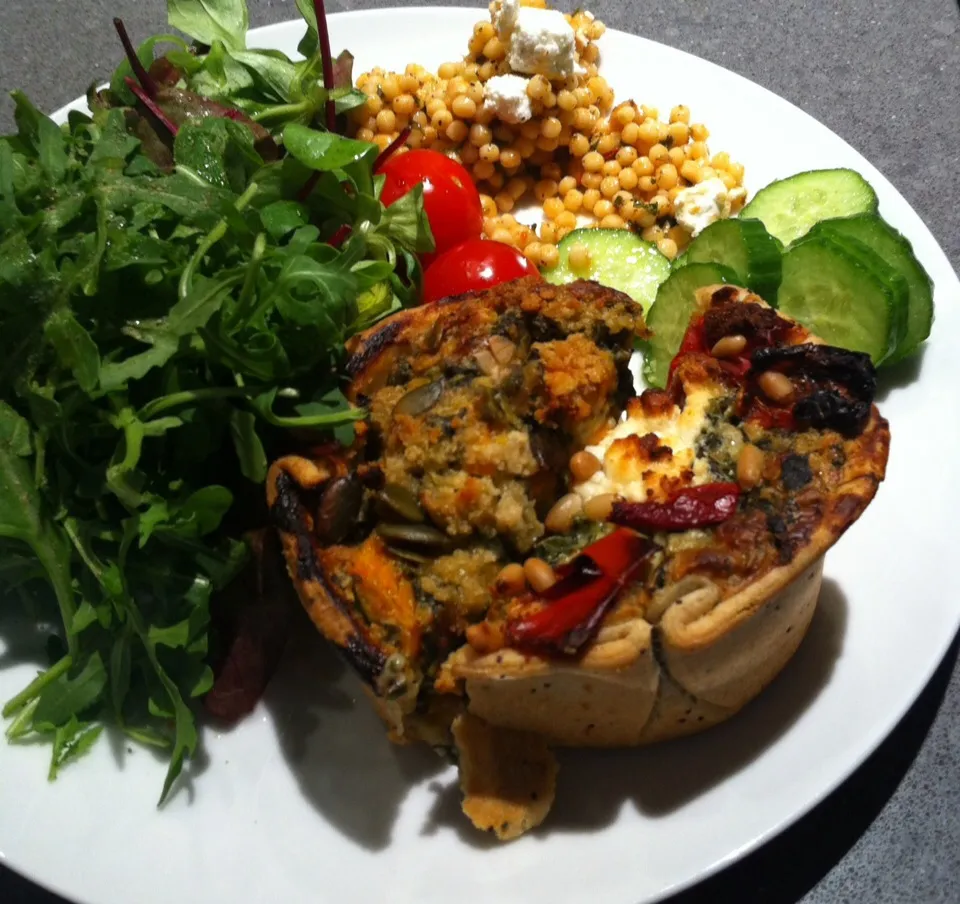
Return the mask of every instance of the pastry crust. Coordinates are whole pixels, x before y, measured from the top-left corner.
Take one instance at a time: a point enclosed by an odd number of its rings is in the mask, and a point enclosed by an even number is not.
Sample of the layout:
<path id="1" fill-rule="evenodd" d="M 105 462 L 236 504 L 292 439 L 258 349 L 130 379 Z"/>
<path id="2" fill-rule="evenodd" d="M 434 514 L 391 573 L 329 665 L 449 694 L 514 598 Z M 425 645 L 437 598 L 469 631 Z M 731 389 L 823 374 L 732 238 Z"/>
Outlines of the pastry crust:
<path id="1" fill-rule="evenodd" d="M 475 824 L 508 839 L 540 822 L 550 805 L 554 768 L 542 745 L 614 747 L 648 744 L 697 732 L 731 717 L 775 678 L 800 645 L 815 611 L 826 552 L 861 515 L 884 478 L 890 429 L 873 406 L 855 435 L 831 433 L 827 445 L 817 445 L 820 434 L 808 433 L 800 477 L 810 482 L 807 498 L 777 473 L 776 494 L 749 503 L 755 520 L 731 518 L 722 543 L 677 553 L 641 599 L 619 603 L 576 657 L 497 643 L 488 646 L 458 641 L 449 652 L 434 655 L 433 670 L 411 670 L 433 628 L 418 599 L 423 587 L 375 531 L 347 544 L 319 540 L 315 500 L 326 485 L 365 468 L 364 432 L 352 448 L 327 447 L 274 462 L 267 479 L 268 501 L 281 534 L 288 569 L 313 624 L 353 663 L 394 740 L 459 746 L 466 811 Z M 591 377 L 559 365 L 543 378 L 529 418 L 542 416 L 586 445 L 606 416 L 615 391 L 595 336 L 597 323 L 632 334 L 643 329 L 621 297 L 580 284 L 543 290 L 521 280 L 504 295 L 463 299 L 400 314 L 353 343 L 351 400 L 375 406 L 390 390 L 401 361 L 417 360 L 411 376 L 416 387 L 424 337 L 442 334 L 426 367 L 475 355 L 477 336 L 494 334 L 512 305 L 540 317 L 549 307 L 568 331 L 539 360 L 547 369 L 581 341 L 580 354 L 597 362 Z M 688 364 L 680 379 L 717 379 L 716 361 L 704 355 Z M 701 294 L 704 307 L 717 290 L 727 303 L 745 301 L 766 309 L 762 301 L 743 290 L 724 287 Z M 533 771 L 508 763 L 498 772 L 493 765 L 505 752 L 523 748 L 538 765 Z M 788 438 L 764 453 L 779 469 L 794 440 Z M 517 797 L 519 787 L 534 784 L 533 773 L 541 782 L 535 807 Z M 781 497 L 794 509 L 775 529 L 767 525 Z M 797 326 L 791 344 L 817 342 Z M 754 556 L 756 530 L 763 531 L 764 552 Z M 542 474 L 524 475 L 530 489 L 542 485 Z M 409 459 L 411 432 L 396 447 Z M 466 586 L 453 586 L 454 597 L 467 598 Z M 485 437 L 492 443 L 507 442 L 503 433 Z M 817 478 L 810 471 L 831 457 Z M 462 522 L 450 520 L 448 532 L 459 530 Z M 661 398 L 648 400 L 653 408 L 667 403 Z"/>
<path id="2" fill-rule="evenodd" d="M 561 745 L 606 747 L 644 744 L 690 734 L 723 721 L 744 706 L 775 678 L 799 647 L 813 617 L 821 583 L 824 555 L 871 500 L 880 480 L 872 473 L 856 478 L 837 495 L 832 516 L 789 564 L 775 569 L 724 600 L 713 583 L 701 577 L 668 589 L 659 620 L 653 624 L 641 617 L 603 628 L 583 656 L 571 662 L 539 657 L 509 648 L 481 656 L 467 645 L 454 654 L 449 664 L 453 676 L 464 681 L 469 710 L 492 724 L 534 731 Z M 885 431 L 885 422 L 876 417 L 866 432 Z"/>

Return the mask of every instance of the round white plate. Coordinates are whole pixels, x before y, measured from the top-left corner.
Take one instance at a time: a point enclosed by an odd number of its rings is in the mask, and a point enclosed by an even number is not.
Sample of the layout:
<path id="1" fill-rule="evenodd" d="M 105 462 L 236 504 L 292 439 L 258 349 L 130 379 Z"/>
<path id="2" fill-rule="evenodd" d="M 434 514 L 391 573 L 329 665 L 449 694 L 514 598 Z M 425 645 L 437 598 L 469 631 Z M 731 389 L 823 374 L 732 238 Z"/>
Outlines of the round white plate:
<path id="1" fill-rule="evenodd" d="M 35 880 L 82 904 L 183 904 L 386 900 L 394 904 L 583 904 L 634 904 L 658 900 L 735 860 L 800 817 L 855 769 L 894 726 L 931 676 L 960 623 L 960 595 L 939 580 L 955 557 L 954 516 L 960 507 L 960 483 L 947 469 L 960 443 L 960 424 L 953 394 L 960 381 L 960 358 L 952 344 L 960 333 L 960 282 L 920 218 L 879 172 L 837 136 L 790 104 L 729 71 L 670 48 L 620 32 L 603 38 L 603 71 L 618 95 L 667 109 L 683 102 L 711 129 L 710 147 L 745 163 L 749 189 L 806 169 L 845 166 L 859 170 L 877 189 L 882 215 L 907 235 L 936 284 L 937 323 L 921 359 L 883 377 L 879 405 L 891 424 L 893 438 L 887 481 L 862 519 L 828 556 L 823 594 L 809 637 L 776 683 L 734 720 L 698 737 L 644 750 L 563 753 L 556 806 L 543 828 L 509 845 L 492 844 L 461 817 L 454 772 L 428 750 L 391 746 L 356 683 L 307 626 L 255 715 L 227 734 L 205 734 L 206 761 L 195 765 L 192 779 L 161 812 L 154 809 L 165 767 L 149 753 L 120 742 L 102 744 L 82 763 L 68 768 L 53 786 L 45 782 L 47 748 L 0 746 L 0 859 Z M 461 55 L 481 9 L 409 9 L 338 14 L 329 19 L 334 50 L 350 48 L 359 73 L 376 65 L 397 69 L 414 60 L 431 68 Z M 0 658 L 0 700 L 18 691 L 33 674 L 12 645 Z M 256 31 L 255 42 L 293 53 L 304 28 L 291 22 Z"/>

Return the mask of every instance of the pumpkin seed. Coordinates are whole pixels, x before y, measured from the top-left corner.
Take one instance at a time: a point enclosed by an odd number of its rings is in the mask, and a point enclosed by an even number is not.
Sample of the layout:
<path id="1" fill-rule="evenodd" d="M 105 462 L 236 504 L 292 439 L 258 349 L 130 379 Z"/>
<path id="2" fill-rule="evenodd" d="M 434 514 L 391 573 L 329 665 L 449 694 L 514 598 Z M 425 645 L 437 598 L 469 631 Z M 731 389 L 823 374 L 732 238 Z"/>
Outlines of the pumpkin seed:
<path id="1" fill-rule="evenodd" d="M 419 548 L 424 548 L 438 552 L 444 552 L 449 550 L 454 546 L 451 538 L 437 528 L 424 524 L 394 524 L 381 522 L 376 529 L 379 535 L 390 544 L 404 544 Z"/>
<path id="2" fill-rule="evenodd" d="M 412 550 L 388 544 L 387 548 L 392 555 L 399 559 L 415 564 L 421 565 L 431 561 L 431 557 Z"/>
<path id="3" fill-rule="evenodd" d="M 394 415 L 416 416 L 425 413 L 437 403 L 442 395 L 444 387 L 442 380 L 437 380 L 409 391 L 398 400 L 393 410 Z"/>
<path id="4" fill-rule="evenodd" d="M 427 332 L 424 339 L 424 346 L 426 350 L 431 353 L 436 352 L 440 347 L 443 338 L 444 326 L 443 320 L 439 315 L 433 323 Z"/>
<path id="5" fill-rule="evenodd" d="M 387 483 L 377 496 L 381 510 L 387 510 L 383 514 L 388 517 L 393 514 L 409 522 L 421 523 L 425 521 L 425 515 L 417 497 L 413 492 L 398 484 Z"/>
<path id="6" fill-rule="evenodd" d="M 354 474 L 336 478 L 329 482 L 323 492 L 317 510 L 315 528 L 318 535 L 325 543 L 340 543 L 358 521 L 362 499 L 362 487 Z"/>

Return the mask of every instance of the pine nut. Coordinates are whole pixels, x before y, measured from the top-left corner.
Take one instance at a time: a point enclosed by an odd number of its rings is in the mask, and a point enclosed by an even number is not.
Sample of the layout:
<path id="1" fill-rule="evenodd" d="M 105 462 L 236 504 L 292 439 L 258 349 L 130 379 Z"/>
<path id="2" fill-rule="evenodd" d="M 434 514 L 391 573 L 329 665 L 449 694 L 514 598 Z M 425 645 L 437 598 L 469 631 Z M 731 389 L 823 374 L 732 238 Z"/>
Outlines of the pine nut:
<path id="1" fill-rule="evenodd" d="M 737 334 L 723 337 L 715 343 L 711 350 L 711 354 L 715 357 L 720 358 L 726 358 L 738 356 L 744 351 L 747 345 L 747 339 L 742 335 Z"/>
<path id="2" fill-rule="evenodd" d="M 774 402 L 781 403 L 788 401 L 793 394 L 794 388 L 791 380 L 785 375 L 777 371 L 770 370 L 760 375 L 757 380 L 758 386 L 767 397 Z"/>
<path id="3" fill-rule="evenodd" d="M 510 596 L 520 594 L 526 587 L 526 579 L 523 566 L 518 563 L 510 563 L 503 568 L 499 573 L 495 582 L 495 589 L 498 594 L 505 596 Z"/>
<path id="4" fill-rule="evenodd" d="M 600 470 L 602 465 L 599 459 L 594 455 L 587 451 L 583 450 L 576 453 L 571 457 L 569 464 L 572 475 L 577 482 L 586 481 Z"/>
<path id="5" fill-rule="evenodd" d="M 607 521 L 611 517 L 614 505 L 620 498 L 614 494 L 601 494 L 590 499 L 583 505 L 583 513 L 589 520 L 596 521 Z"/>
<path id="6" fill-rule="evenodd" d="M 581 511 L 583 506 L 579 496 L 571 493 L 564 496 L 554 504 L 546 516 L 544 523 L 547 530 L 553 533 L 566 533 L 572 528 L 574 520 Z"/>
<path id="7" fill-rule="evenodd" d="M 535 592 L 541 593 L 550 588 L 556 581 L 556 576 L 552 567 L 542 559 L 536 558 L 528 558 L 524 564 L 524 573 L 527 581 Z"/>
<path id="8" fill-rule="evenodd" d="M 748 443 L 743 446 L 737 463 L 737 481 L 743 489 L 753 489 L 760 481 L 765 461 L 764 453 L 755 445 Z"/>

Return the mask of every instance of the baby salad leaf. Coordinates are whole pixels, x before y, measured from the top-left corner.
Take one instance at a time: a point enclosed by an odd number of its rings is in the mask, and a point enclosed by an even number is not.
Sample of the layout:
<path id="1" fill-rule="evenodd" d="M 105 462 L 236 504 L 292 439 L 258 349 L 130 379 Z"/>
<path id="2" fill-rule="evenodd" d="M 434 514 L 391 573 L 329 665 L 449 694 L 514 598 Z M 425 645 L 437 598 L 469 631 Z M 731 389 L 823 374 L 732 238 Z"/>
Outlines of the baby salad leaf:
<path id="1" fill-rule="evenodd" d="M 301 163 L 313 170 L 324 172 L 342 169 L 354 163 L 375 160 L 379 150 L 375 144 L 343 138 L 330 132 L 320 132 L 292 122 L 283 129 L 283 144 L 291 155 Z"/>
<path id="2" fill-rule="evenodd" d="M 309 224 L 309 212 L 303 204 L 295 201 L 280 200 L 272 203 L 261 209 L 260 214 L 262 224 L 272 238 L 279 239 L 304 226 Z"/>
<path id="3" fill-rule="evenodd" d="M 244 66 L 252 76 L 255 82 L 266 97 L 278 103 L 288 103 L 294 100 L 298 76 L 298 65 L 279 52 L 263 50 L 252 51 L 234 50 L 231 54 L 232 59 Z"/>
<path id="4" fill-rule="evenodd" d="M 181 172 L 190 171 L 218 188 L 230 189 L 239 194 L 244 190 L 251 174 L 263 165 L 263 160 L 254 148 L 254 137 L 250 130 L 239 123 L 226 119 L 204 119 L 185 123 L 179 130 L 174 142 L 174 160 Z"/>
<path id="5" fill-rule="evenodd" d="M 167 12 L 169 24 L 203 44 L 210 45 L 219 40 L 229 49 L 242 50 L 246 44 L 246 35 L 249 25 L 248 11 L 245 0 L 167 0 Z"/>
<path id="6" fill-rule="evenodd" d="M 61 768 L 80 758 L 91 749 L 99 737 L 104 727 L 100 724 L 81 723 L 74 715 L 64 726 L 56 728 L 50 768 L 48 775 L 50 781 L 55 780 Z"/>
<path id="7" fill-rule="evenodd" d="M 419 185 L 385 209 L 379 232 L 416 252 L 429 252 L 435 249 L 435 243 L 423 205 L 423 186 Z"/>
<path id="8" fill-rule="evenodd" d="M 10 454 L 21 457 L 29 456 L 33 450 L 29 422 L 19 414 L 5 402 L 0 401 L 0 449 L 6 450 Z"/>
<path id="9" fill-rule="evenodd" d="M 307 30 L 298 47 L 298 51 L 306 57 L 310 57 L 317 53 L 319 44 L 317 20 L 314 0 L 296 0 L 296 4 L 307 26 Z"/>
<path id="10" fill-rule="evenodd" d="M 140 140 L 127 131 L 126 119 L 122 110 L 114 109 L 106 112 L 100 123 L 100 133 L 88 160 L 90 164 L 99 163 L 110 166 L 118 163 L 122 165 L 140 145 Z"/>
<path id="11" fill-rule="evenodd" d="M 230 422 L 231 436 L 243 475 L 252 482 L 261 483 L 267 478 L 268 461 L 263 445 L 257 433 L 257 425 L 255 415 L 250 411 L 233 410 Z"/>
<path id="12" fill-rule="evenodd" d="M 254 79 L 248 69 L 233 57 L 223 41 L 218 40 L 213 42 L 208 53 L 204 56 L 184 51 L 166 54 L 169 62 L 185 73 L 190 89 L 208 97 L 227 99 L 246 92 L 254 86 Z"/>
<path id="13" fill-rule="evenodd" d="M 42 170 L 51 181 L 58 181 L 64 176 L 67 165 L 67 156 L 62 135 L 59 128 L 47 117 L 39 112 L 21 91 L 13 91 L 12 96 L 15 103 L 15 119 L 19 132 L 19 138 L 35 156 Z"/>
<path id="14" fill-rule="evenodd" d="M 40 731 L 53 730 L 58 726 L 64 725 L 92 707 L 99 701 L 107 683 L 107 673 L 99 653 L 94 653 L 86 662 L 82 671 L 74 677 L 63 674 L 45 687 L 39 697 L 38 702 L 33 714 L 33 724 Z"/>
<path id="15" fill-rule="evenodd" d="M 65 368 L 72 371 L 80 387 L 86 392 L 91 392 L 97 385 L 100 368 L 100 360 L 97 346 L 87 331 L 76 319 L 72 312 L 66 309 L 59 309 L 50 316 L 44 327 L 45 336 L 55 350 L 61 365 Z"/>

